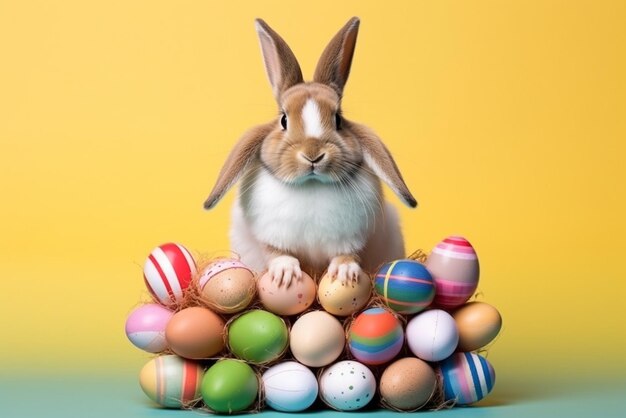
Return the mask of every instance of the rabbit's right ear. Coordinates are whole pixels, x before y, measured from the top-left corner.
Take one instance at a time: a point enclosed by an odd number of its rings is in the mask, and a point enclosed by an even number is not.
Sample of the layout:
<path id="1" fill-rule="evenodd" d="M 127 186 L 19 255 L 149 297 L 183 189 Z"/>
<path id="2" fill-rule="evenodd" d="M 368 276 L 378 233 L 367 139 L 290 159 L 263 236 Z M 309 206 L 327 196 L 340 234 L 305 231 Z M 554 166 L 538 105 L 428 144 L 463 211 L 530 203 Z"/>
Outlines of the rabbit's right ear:
<path id="1" fill-rule="evenodd" d="M 208 210 L 214 207 L 226 193 L 239 179 L 244 172 L 249 163 L 257 156 L 264 138 L 273 130 L 275 123 L 273 122 L 269 124 L 256 127 L 247 132 L 243 136 L 235 146 L 229 155 L 219 174 L 218 179 L 209 196 L 204 203 L 204 208 Z"/>
<path id="2" fill-rule="evenodd" d="M 301 70 L 295 56 L 287 44 L 266 22 L 261 19 L 256 19 L 255 24 L 260 43 L 267 75 L 269 79 L 276 100 L 279 101 L 283 92 L 294 85 L 304 82 Z"/>

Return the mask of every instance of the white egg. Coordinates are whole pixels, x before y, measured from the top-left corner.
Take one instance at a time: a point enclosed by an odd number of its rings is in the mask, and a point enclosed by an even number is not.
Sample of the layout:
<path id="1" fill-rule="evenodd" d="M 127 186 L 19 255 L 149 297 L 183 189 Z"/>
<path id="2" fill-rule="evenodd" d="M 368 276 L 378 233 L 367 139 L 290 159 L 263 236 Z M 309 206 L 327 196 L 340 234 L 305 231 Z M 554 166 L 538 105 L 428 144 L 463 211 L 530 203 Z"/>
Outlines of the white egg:
<path id="1" fill-rule="evenodd" d="M 459 335 L 455 320 L 451 315 L 444 311 L 439 309 L 433 309 L 421 313 L 410 320 L 406 329 L 406 340 L 411 351 L 418 357 L 427 361 L 441 361 L 448 357 L 456 350 L 458 343 Z"/>
<path id="2" fill-rule="evenodd" d="M 375 394 L 377 385 L 376 380 L 369 368 L 358 362 L 351 360 L 346 360 L 334 364 L 325 369 L 320 378 L 320 395 L 323 401 L 331 407 L 338 410 L 343 411 L 356 410 L 364 407 L 371 401 Z"/>
<path id="3" fill-rule="evenodd" d="M 312 371 L 305 366 L 295 361 L 288 361 L 271 367 L 264 373 L 262 377 L 264 388 L 265 401 L 268 406 L 276 410 L 286 412 L 294 412 L 303 411 L 313 404 L 318 394 L 318 383 L 316 378 Z"/>

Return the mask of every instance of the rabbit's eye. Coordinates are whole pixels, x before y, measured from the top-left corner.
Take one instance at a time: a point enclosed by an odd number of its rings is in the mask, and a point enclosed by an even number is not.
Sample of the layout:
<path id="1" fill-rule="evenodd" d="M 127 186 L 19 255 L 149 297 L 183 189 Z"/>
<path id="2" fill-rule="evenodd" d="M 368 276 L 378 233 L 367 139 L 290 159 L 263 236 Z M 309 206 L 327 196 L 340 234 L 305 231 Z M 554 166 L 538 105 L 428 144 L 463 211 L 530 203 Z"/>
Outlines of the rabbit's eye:
<path id="1" fill-rule="evenodd" d="M 342 126 L 342 119 L 340 114 L 338 113 L 336 113 L 335 116 L 335 120 L 336 128 L 337 130 L 341 130 Z"/>
<path id="2" fill-rule="evenodd" d="M 287 118 L 286 114 L 283 113 L 280 120 L 281 125 L 284 131 L 285 130 L 287 129 Z"/>

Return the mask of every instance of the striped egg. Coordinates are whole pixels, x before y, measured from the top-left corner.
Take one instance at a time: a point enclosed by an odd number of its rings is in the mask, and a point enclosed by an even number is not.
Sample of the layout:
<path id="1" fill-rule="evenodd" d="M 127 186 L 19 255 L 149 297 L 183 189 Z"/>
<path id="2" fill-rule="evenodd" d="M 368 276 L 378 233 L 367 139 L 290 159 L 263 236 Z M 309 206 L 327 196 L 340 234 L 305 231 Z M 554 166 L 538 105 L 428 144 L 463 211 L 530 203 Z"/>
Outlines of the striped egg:
<path id="1" fill-rule="evenodd" d="M 370 308 L 358 315 L 350 327 L 348 343 L 350 351 L 355 358 L 365 364 L 370 365 L 378 365 L 386 363 L 394 358 L 401 350 L 404 340 L 404 334 L 401 323 L 393 314 L 386 310 L 381 308 Z"/>
<path id="2" fill-rule="evenodd" d="M 435 247 L 425 263 L 433 277 L 436 291 L 434 304 L 440 307 L 448 309 L 454 308 L 463 304 L 473 295 L 477 287 L 479 279 L 479 264 L 477 255 L 473 247 L 465 238 L 458 236 L 450 236 L 442 241 Z"/>
<path id="3" fill-rule="evenodd" d="M 185 289 L 189 286 L 192 276 L 196 274 L 196 268 L 194 260 L 190 253 L 186 248 L 179 244 L 171 243 L 166 243 L 156 248 L 151 252 L 146 261 L 143 269 L 144 275 L 144 280 L 148 289 L 155 301 L 169 307 L 175 306 L 182 301 Z"/>
<path id="4" fill-rule="evenodd" d="M 148 397 L 161 406 L 171 408 L 182 408 L 188 406 L 200 397 L 200 387 L 204 371 L 201 365 L 195 362 L 183 359 L 175 355 L 163 355 L 150 360 L 142 369 L 139 376 L 139 382 L 142 389 Z"/>
<path id="5" fill-rule="evenodd" d="M 451 400 L 455 400 L 457 405 L 468 405 L 481 400 L 492 390 L 495 382 L 495 372 L 491 364 L 483 357 L 474 353 L 467 352 L 463 353 L 457 353 L 440 363 L 439 368 L 443 381 L 445 397 L 446 401 Z"/>
<path id="6" fill-rule="evenodd" d="M 148 303 L 135 309 L 128 317 L 126 322 L 125 329 L 126 335 L 133 345 L 145 351 L 152 353 L 158 353 L 164 351 L 168 346 L 165 336 L 165 329 L 169 321 L 172 317 L 174 313 L 170 310 L 158 304 Z"/>
<path id="7" fill-rule="evenodd" d="M 403 314 L 413 314 L 421 311 L 430 305 L 435 295 L 435 289 L 433 279 L 429 271 L 420 263 L 415 260 L 397 260 L 383 265 L 375 276 L 375 291 L 382 299 L 385 304 L 396 312 Z"/>

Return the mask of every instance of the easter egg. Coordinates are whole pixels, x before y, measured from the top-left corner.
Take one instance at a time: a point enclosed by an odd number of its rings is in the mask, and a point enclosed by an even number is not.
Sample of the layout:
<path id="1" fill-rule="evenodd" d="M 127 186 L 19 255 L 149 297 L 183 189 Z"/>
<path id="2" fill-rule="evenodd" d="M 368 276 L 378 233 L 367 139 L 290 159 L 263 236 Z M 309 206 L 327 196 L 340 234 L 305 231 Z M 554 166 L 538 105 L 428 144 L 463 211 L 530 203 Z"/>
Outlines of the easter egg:
<path id="1" fill-rule="evenodd" d="M 298 314 L 309 308 L 315 299 L 316 291 L 315 281 L 307 274 L 302 272 L 302 278 L 292 280 L 288 286 L 283 283 L 279 285 L 273 281 L 269 273 L 265 273 L 259 280 L 257 285 L 259 298 L 264 307 L 269 311 L 279 315 L 286 316 Z"/>
<path id="2" fill-rule="evenodd" d="M 267 405 L 273 409 L 285 412 L 294 412 L 303 411 L 313 404 L 317 397 L 318 393 L 318 383 L 316 378 L 312 371 L 305 366 L 294 361 L 288 361 L 271 367 L 264 373 L 262 377 L 264 392 L 264 399 Z"/>
<path id="3" fill-rule="evenodd" d="M 458 350 L 465 352 L 473 351 L 483 347 L 490 343 L 498 334 L 502 325 L 502 319 L 500 314 L 497 309 L 487 303 L 479 302 L 469 302 L 456 309 L 452 314 L 457 326 L 459 333 L 459 339 Z"/>
<path id="4" fill-rule="evenodd" d="M 249 365 L 241 361 L 230 359 L 224 359 L 217 362 L 207 370 L 201 384 L 201 396 L 208 408 L 216 412 L 229 414 L 246 410 L 252 406 L 257 398 L 259 386 L 257 376 Z"/>
<path id="5" fill-rule="evenodd" d="M 270 362 L 275 360 L 283 354 L 287 347 L 288 343 L 288 329 L 283 319 L 269 312 L 261 310 L 253 310 L 243 314 L 234 320 L 233 320 L 228 329 L 228 344 L 232 353 L 239 358 L 254 364 L 260 364 Z"/>
<path id="6" fill-rule="evenodd" d="M 127 319 L 125 327 L 125 331 L 128 338 L 135 346 L 145 351 L 152 353 L 158 353 L 167 349 L 167 342 L 165 336 L 165 329 L 174 312 L 158 304 L 150 303 L 137 308 L 131 313 Z"/>
<path id="7" fill-rule="evenodd" d="M 380 379 L 380 386 L 381 402 L 386 406 L 392 409 L 407 411 L 411 411 L 416 410 L 422 407 L 431 399 L 435 392 L 437 387 L 437 379 L 435 371 L 425 361 L 412 357 L 407 357 L 398 360 L 389 365 L 384 371 Z"/>
<path id="8" fill-rule="evenodd" d="M 323 371 L 320 377 L 319 387 L 321 399 L 328 405 L 333 408 L 340 411 L 348 411 L 361 409 L 371 401 L 376 392 L 376 379 L 368 367 L 356 361 L 350 360 L 345 361 L 341 361 L 330 366 Z"/>
<path id="9" fill-rule="evenodd" d="M 341 280 L 333 279 L 328 275 L 323 276 L 318 285 L 318 299 L 323 308 L 328 312 L 337 316 L 348 316 L 358 311 L 368 303 L 371 293 L 371 282 L 368 276 L 363 272 L 356 282 L 349 281 L 344 283 Z"/>
<path id="10" fill-rule="evenodd" d="M 351 353 L 358 360 L 369 365 L 377 365 L 386 363 L 395 357 L 401 350 L 404 340 L 404 335 L 401 323 L 393 314 L 386 310 L 381 308 L 370 308 L 358 315 L 352 323 L 349 331 L 348 344 Z"/>
<path id="11" fill-rule="evenodd" d="M 435 289 L 433 279 L 429 271 L 420 263 L 415 260 L 398 260 L 385 264 L 380 268 L 375 277 L 375 291 L 386 305 L 396 312 L 403 314 L 410 314 L 420 312 L 430 305 L 435 295 Z"/>
<path id="12" fill-rule="evenodd" d="M 256 286 L 255 275 L 251 270 L 238 260 L 234 259 L 220 259 L 204 268 L 198 280 L 201 302 L 213 310 L 220 313 L 230 314 L 240 312 L 249 306 L 255 295 Z"/>
<path id="13" fill-rule="evenodd" d="M 440 363 L 439 367 L 443 382 L 445 397 L 446 401 L 451 400 L 455 400 L 457 405 L 468 405 L 477 402 L 486 396 L 493 388 L 495 381 L 495 372 L 491 364 L 483 357 L 474 353 L 457 353 Z"/>
<path id="14" fill-rule="evenodd" d="M 198 363 L 188 360 L 183 359 L 175 355 L 163 355 L 150 360 L 142 369 L 139 376 L 139 382 L 142 389 L 147 396 L 159 405 L 170 408 L 179 408 L 188 406 L 196 401 L 200 394 L 200 386 L 203 376 L 204 370 Z"/>
<path id="15" fill-rule="evenodd" d="M 451 355 L 457 348 L 459 336 L 455 321 L 449 313 L 439 309 L 433 309 L 421 313 L 412 318 L 408 323 L 406 329 L 406 337 L 409 348 L 417 357 L 427 361 L 439 361 L 444 359 Z"/>
<path id="16" fill-rule="evenodd" d="M 152 251 L 145 262 L 143 271 L 145 283 L 154 300 L 166 306 L 174 306 L 182 302 L 185 290 L 189 285 L 193 276 L 196 272 L 195 262 L 189 251 L 180 244 L 171 243 L 167 243 L 156 248 Z"/>
<path id="17" fill-rule="evenodd" d="M 479 283 L 479 264 L 477 255 L 473 247 L 465 238 L 458 236 L 451 236 L 438 243 L 429 256 L 425 264 L 433 277 L 436 289 L 434 302 L 437 306 L 448 309 L 463 305 L 474 293 Z"/>
<path id="18" fill-rule="evenodd" d="M 290 348 L 293 355 L 299 362 L 311 367 L 321 367 L 329 364 L 336 360 L 343 351 L 345 346 L 345 334 L 343 326 L 336 318 L 324 311 L 313 311 L 305 314 L 298 318 L 293 325 L 290 332 Z"/>
<path id="19" fill-rule="evenodd" d="M 221 317 L 210 310 L 202 307 L 189 307 L 178 312 L 173 315 L 166 328 L 165 337 L 172 351 L 182 357 L 193 359 L 198 359 L 209 358 L 219 353 L 224 347 L 224 340 L 225 324 Z"/>

